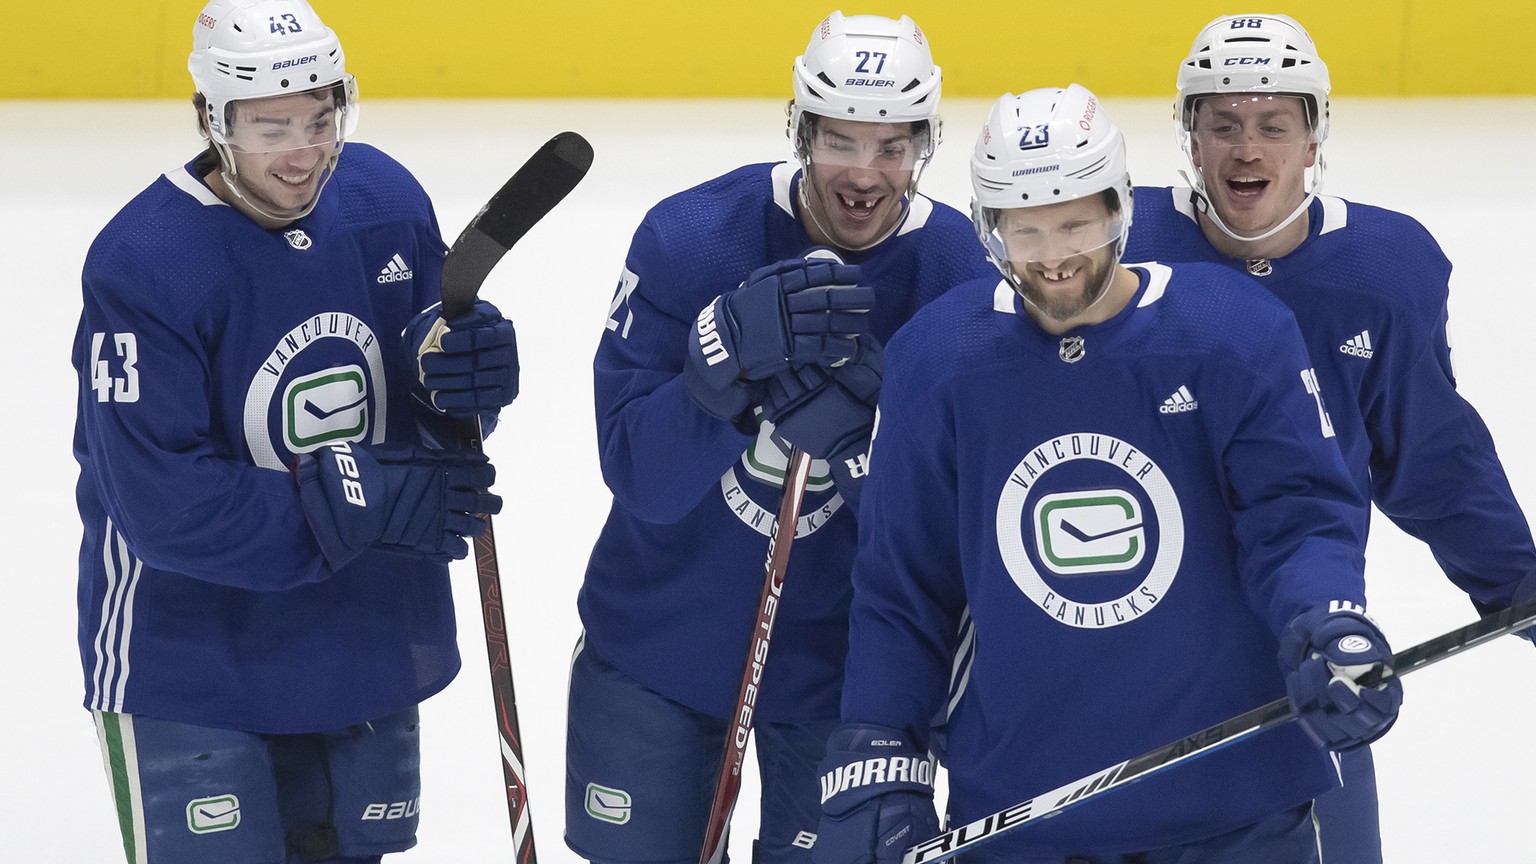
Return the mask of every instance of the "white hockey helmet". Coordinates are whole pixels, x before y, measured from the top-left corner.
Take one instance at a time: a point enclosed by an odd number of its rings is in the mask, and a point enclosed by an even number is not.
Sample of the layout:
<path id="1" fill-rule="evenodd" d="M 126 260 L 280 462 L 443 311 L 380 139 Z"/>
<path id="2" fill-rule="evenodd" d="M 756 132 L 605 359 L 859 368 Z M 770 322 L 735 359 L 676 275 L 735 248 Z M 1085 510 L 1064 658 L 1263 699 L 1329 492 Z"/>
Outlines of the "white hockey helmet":
<path id="1" fill-rule="evenodd" d="M 1297 96 L 1304 101 L 1312 129 L 1321 143 L 1328 135 L 1330 78 L 1328 71 L 1307 31 L 1290 16 L 1275 14 L 1245 14 L 1219 17 L 1203 28 L 1177 73 L 1176 115 L 1181 129 L 1186 133 L 1192 129 L 1195 101 L 1204 95 L 1249 93 Z"/>
<path id="2" fill-rule="evenodd" d="M 298 93 L 338 85 L 337 103 L 339 136 L 343 139 L 355 130 L 357 115 L 355 79 L 346 72 L 344 54 L 336 34 L 322 22 L 306 0 L 211 0 L 199 15 L 193 29 L 193 48 L 187 64 L 197 90 L 206 100 L 205 116 L 208 134 L 216 144 L 227 144 L 232 102 Z"/>
<path id="3" fill-rule="evenodd" d="M 918 170 L 930 158 L 942 135 L 937 113 L 943 73 L 935 63 L 925 35 L 910 17 L 903 15 L 899 20 L 873 15 L 846 16 L 836 10 L 816 26 L 805 52 L 793 62 L 793 95 L 789 108 L 789 132 L 797 157 L 803 164 L 808 154 L 814 116 L 883 123 L 917 123 L 923 127 L 917 131 L 923 144 L 917 158 Z"/>
<path id="4" fill-rule="evenodd" d="M 306 0 L 209 0 L 193 26 L 193 48 L 187 64 L 200 98 L 204 131 L 220 158 L 222 178 L 227 189 L 258 213 L 282 222 L 302 217 L 311 211 L 335 169 L 344 141 L 355 132 L 358 114 L 356 80 L 346 71 L 344 54 L 337 35 L 322 22 Z M 297 211 L 280 215 L 267 212 L 242 185 L 234 155 L 235 151 L 275 151 L 318 146 L 330 146 L 326 167 L 312 199 Z M 255 135 L 244 141 L 232 127 L 236 102 L 311 92 L 329 87 L 334 95 L 334 120 L 319 130 L 298 131 L 271 143 Z"/>
<path id="5" fill-rule="evenodd" d="M 1092 92 L 1075 83 L 1066 88 L 1041 88 L 1018 95 L 1006 94 L 994 103 L 972 153 L 971 174 L 973 189 L 972 215 L 977 234 L 993 263 L 1011 280 L 1010 253 L 998 231 L 999 214 L 1004 210 L 1042 206 L 1099 195 L 1113 199 L 1109 219 L 1073 239 L 1078 254 L 1113 243 L 1116 262 L 1124 250 L 1132 218 L 1132 195 L 1124 137 Z"/>
<path id="6" fill-rule="evenodd" d="M 1199 100 L 1206 96 L 1250 94 L 1296 97 L 1302 101 L 1317 151 L 1301 203 L 1290 216 L 1259 236 L 1245 237 L 1227 228 L 1213 207 L 1203 206 L 1204 213 L 1228 236 L 1245 241 L 1259 241 L 1279 232 L 1301 215 L 1322 188 L 1324 169 L 1322 146 L 1329 133 L 1329 96 L 1331 84 L 1328 70 L 1310 36 L 1300 23 L 1287 15 L 1250 13 L 1218 17 L 1203 28 L 1179 69 L 1176 83 L 1175 118 L 1177 138 L 1190 166 L 1189 181 L 1204 203 L 1208 201 L 1203 177 L 1194 160 L 1193 143 L 1195 117 Z"/>

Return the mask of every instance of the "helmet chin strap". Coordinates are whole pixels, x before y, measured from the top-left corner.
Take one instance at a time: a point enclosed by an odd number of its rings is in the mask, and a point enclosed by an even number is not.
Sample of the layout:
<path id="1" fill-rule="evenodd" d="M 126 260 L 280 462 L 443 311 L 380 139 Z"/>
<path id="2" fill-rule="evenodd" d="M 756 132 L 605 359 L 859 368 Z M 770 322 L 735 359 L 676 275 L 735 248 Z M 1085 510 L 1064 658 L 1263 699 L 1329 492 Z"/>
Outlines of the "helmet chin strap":
<path id="1" fill-rule="evenodd" d="M 335 152 L 328 157 L 320 183 L 310 201 L 298 212 L 292 215 L 279 215 L 268 212 L 251 197 L 243 192 L 238 182 L 238 171 L 231 152 L 226 144 L 214 142 L 220 156 L 220 178 L 233 195 L 248 207 L 264 217 L 278 223 L 289 223 L 302 218 L 312 212 L 317 204 L 321 194 L 333 175 L 339 160 L 339 156 L 343 145 L 339 143 Z"/>
<path id="2" fill-rule="evenodd" d="M 888 229 L 867 244 L 855 247 L 838 247 L 849 252 L 861 252 L 873 248 L 894 234 L 905 220 L 911 197 L 916 194 L 916 190 L 920 176 L 929 161 L 925 158 L 913 171 L 908 183 L 906 192 L 901 204 L 901 213 Z M 813 185 L 810 181 L 811 161 L 805 157 L 799 157 L 802 173 L 798 196 L 801 208 L 809 215 L 813 223 L 822 234 L 836 243 L 834 235 L 819 218 L 815 207 L 811 206 L 808 188 Z"/>
<path id="3" fill-rule="evenodd" d="M 1205 190 L 1203 178 L 1198 169 L 1194 169 L 1200 182 L 1195 182 L 1184 169 L 1180 169 L 1179 174 L 1190 188 L 1194 190 L 1198 209 L 1221 231 L 1229 237 L 1240 242 L 1258 242 L 1274 236 L 1289 226 L 1305 212 L 1317 195 L 1322 183 L 1322 160 L 1320 152 L 1317 161 L 1312 170 L 1313 180 L 1302 202 L 1286 217 L 1270 229 L 1258 235 L 1248 236 L 1237 233 L 1223 222 Z"/>

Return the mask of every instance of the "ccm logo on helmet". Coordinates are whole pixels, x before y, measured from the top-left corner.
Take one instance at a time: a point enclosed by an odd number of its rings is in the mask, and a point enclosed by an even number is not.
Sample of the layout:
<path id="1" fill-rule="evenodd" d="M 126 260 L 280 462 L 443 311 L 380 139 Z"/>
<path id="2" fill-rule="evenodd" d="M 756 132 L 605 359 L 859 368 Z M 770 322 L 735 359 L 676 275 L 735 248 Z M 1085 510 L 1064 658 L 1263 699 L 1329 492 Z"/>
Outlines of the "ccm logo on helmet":
<path id="1" fill-rule="evenodd" d="M 1269 57 L 1237 57 L 1233 58 L 1226 58 L 1222 64 L 1228 66 L 1237 65 L 1269 65 L 1271 61 Z"/>
<path id="2" fill-rule="evenodd" d="M 272 64 L 272 70 L 276 71 L 281 69 L 295 67 L 307 64 L 318 60 L 318 55 L 310 55 L 303 58 L 286 60 Z"/>

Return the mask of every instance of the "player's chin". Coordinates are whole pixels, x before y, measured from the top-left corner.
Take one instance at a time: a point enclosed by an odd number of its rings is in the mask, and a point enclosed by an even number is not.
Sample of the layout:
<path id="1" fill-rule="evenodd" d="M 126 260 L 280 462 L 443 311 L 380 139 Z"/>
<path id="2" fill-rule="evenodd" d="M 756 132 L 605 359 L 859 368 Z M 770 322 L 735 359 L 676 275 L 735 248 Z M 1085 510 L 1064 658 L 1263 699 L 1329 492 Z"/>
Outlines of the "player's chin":
<path id="1" fill-rule="evenodd" d="M 316 193 L 314 189 L 296 190 L 285 188 L 273 190 L 266 196 L 268 204 L 273 211 L 273 215 L 281 217 L 290 216 L 296 216 L 305 210 L 314 199 Z"/>
<path id="2" fill-rule="evenodd" d="M 858 217 L 841 212 L 834 218 L 835 228 L 839 245 L 846 249 L 856 249 L 866 247 L 876 242 L 893 227 L 898 213 L 883 205 L 866 217 Z"/>

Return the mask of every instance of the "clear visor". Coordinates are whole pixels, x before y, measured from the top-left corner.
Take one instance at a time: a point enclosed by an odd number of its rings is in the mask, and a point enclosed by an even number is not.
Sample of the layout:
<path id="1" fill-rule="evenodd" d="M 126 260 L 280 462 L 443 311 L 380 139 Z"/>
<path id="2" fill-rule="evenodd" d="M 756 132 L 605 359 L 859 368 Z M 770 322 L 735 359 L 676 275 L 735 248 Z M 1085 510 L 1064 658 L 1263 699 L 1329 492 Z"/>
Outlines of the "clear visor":
<path id="1" fill-rule="evenodd" d="M 337 99 L 341 88 L 329 88 L 325 90 L 230 103 L 225 142 L 233 151 L 245 153 L 276 153 L 312 148 L 333 151 L 340 148 L 349 125 L 350 115 L 355 109 L 345 98 Z"/>
<path id="2" fill-rule="evenodd" d="M 1019 265 L 1043 261 L 1057 261 L 1094 252 L 1119 240 L 1126 224 L 1122 215 L 1117 213 L 1104 216 L 1084 216 L 1071 213 L 1052 213 L 1060 205 L 1049 205 L 1041 208 L 987 209 L 985 213 L 989 250 L 997 260 Z"/>
<path id="3" fill-rule="evenodd" d="M 1190 136 L 1201 148 L 1266 146 L 1287 147 L 1319 142 L 1304 101 L 1294 96 L 1244 93 L 1207 96 L 1196 101 L 1193 111 L 1193 129 Z"/>
<path id="4" fill-rule="evenodd" d="M 806 160 L 811 163 L 833 167 L 867 169 L 895 172 L 913 172 L 932 155 L 931 135 L 925 123 L 915 132 L 905 124 L 859 124 L 860 128 L 868 126 L 853 136 L 822 128 L 814 128 L 805 147 Z"/>

